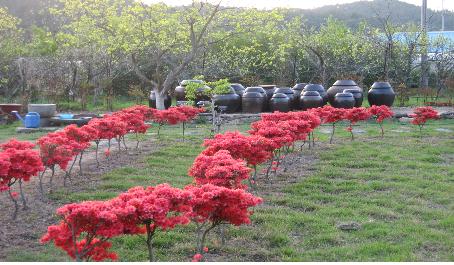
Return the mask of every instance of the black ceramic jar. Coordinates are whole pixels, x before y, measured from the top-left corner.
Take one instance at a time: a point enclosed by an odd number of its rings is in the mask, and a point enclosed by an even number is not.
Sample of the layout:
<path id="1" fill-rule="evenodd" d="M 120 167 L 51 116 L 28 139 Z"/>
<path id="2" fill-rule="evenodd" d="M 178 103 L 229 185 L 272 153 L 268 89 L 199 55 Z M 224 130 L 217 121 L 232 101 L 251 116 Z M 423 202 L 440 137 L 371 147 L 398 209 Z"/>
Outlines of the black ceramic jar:
<path id="1" fill-rule="evenodd" d="M 324 101 L 323 105 L 325 105 L 328 101 L 328 96 L 324 88 L 321 84 L 307 84 L 303 90 L 303 92 L 310 91 L 314 91 L 318 92 L 321 97 L 322 97 Z"/>
<path id="2" fill-rule="evenodd" d="M 266 111 L 266 110 L 268 106 L 268 99 L 266 91 L 261 87 L 257 86 L 259 87 L 247 87 L 245 91 L 245 93 L 250 92 L 257 92 L 263 95 L 264 99 L 263 100 L 262 110 L 260 111 Z"/>
<path id="3" fill-rule="evenodd" d="M 276 85 L 258 85 L 261 87 L 265 90 L 267 98 L 267 100 L 265 100 L 264 111 L 270 111 L 269 105 L 269 101 L 274 94 L 275 88 L 276 90 Z"/>
<path id="4" fill-rule="evenodd" d="M 294 109 L 300 109 L 300 98 L 304 88 L 307 84 L 308 83 L 297 83 L 292 89 L 294 93 Z"/>
<path id="5" fill-rule="evenodd" d="M 342 93 L 337 93 L 334 98 L 333 105 L 333 107 L 338 108 L 344 108 L 348 109 L 349 108 L 353 108 L 355 105 L 355 100 L 352 93 L 346 93 L 340 92 Z"/>
<path id="6" fill-rule="evenodd" d="M 331 105 L 333 105 L 334 101 L 334 99 L 337 93 L 341 93 L 346 89 L 356 89 L 362 92 L 364 91 L 357 85 L 355 81 L 351 80 L 337 80 L 327 91 L 328 96 L 328 100 Z"/>
<path id="7" fill-rule="evenodd" d="M 276 88 L 274 92 L 274 94 L 280 93 L 284 94 L 289 98 L 290 104 L 290 109 L 296 109 L 299 107 L 294 104 L 299 103 L 299 101 L 298 99 L 295 103 L 295 98 L 294 91 L 289 87 L 282 87 L 280 88 Z"/>
<path id="8" fill-rule="evenodd" d="M 347 89 L 343 90 L 343 93 L 352 93 L 354 97 L 355 101 L 355 107 L 360 107 L 362 106 L 363 98 L 363 92 L 357 89 Z"/>
<path id="9" fill-rule="evenodd" d="M 241 112 L 242 107 L 241 100 L 242 97 L 245 92 L 245 90 L 244 86 L 238 83 L 232 83 L 231 86 L 235 91 L 236 94 L 240 96 L 240 105 L 237 111 Z"/>
<path id="10" fill-rule="evenodd" d="M 391 107 L 393 104 L 395 98 L 395 94 L 392 87 L 391 86 L 388 82 L 375 82 L 371 87 L 371 88 L 368 92 L 368 99 L 370 106 L 375 105 L 379 106 L 381 105 L 385 105 Z"/>
<path id="11" fill-rule="evenodd" d="M 271 111 L 273 112 L 275 111 L 286 112 L 290 111 L 291 102 L 289 97 L 285 94 L 281 93 L 275 93 L 270 100 L 269 105 Z"/>
<path id="12" fill-rule="evenodd" d="M 300 109 L 305 110 L 313 108 L 315 108 L 323 106 L 324 101 L 323 99 L 317 91 L 307 91 L 303 93 L 300 98 Z"/>
<path id="13" fill-rule="evenodd" d="M 225 106 L 227 107 L 225 111 L 227 113 L 233 113 L 237 111 L 238 110 L 241 103 L 241 97 L 235 93 L 235 91 L 232 87 L 229 92 L 230 93 L 215 95 L 213 96 L 214 104 L 217 106 Z"/>
<path id="14" fill-rule="evenodd" d="M 251 91 L 248 92 L 247 89 L 243 95 L 242 100 L 242 112 L 245 113 L 258 113 L 262 112 L 263 108 L 263 103 L 266 97 L 265 97 L 263 93 Z"/>
<path id="15" fill-rule="evenodd" d="M 156 99 L 155 92 L 153 91 L 150 92 L 149 101 L 149 107 L 154 108 L 156 108 Z M 164 99 L 164 103 L 165 109 L 167 109 L 171 106 L 171 102 L 172 100 L 170 95 L 166 94 Z"/>

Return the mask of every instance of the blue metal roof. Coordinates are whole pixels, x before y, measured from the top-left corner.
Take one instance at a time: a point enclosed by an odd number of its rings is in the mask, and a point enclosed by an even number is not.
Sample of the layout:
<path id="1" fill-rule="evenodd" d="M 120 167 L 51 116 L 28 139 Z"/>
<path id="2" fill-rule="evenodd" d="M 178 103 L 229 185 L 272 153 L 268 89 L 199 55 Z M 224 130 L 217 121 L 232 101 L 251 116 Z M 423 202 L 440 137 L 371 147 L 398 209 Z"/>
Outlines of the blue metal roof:
<path id="1" fill-rule="evenodd" d="M 434 39 L 440 36 L 451 40 L 454 41 L 454 31 L 432 31 L 427 33 L 430 40 Z"/>

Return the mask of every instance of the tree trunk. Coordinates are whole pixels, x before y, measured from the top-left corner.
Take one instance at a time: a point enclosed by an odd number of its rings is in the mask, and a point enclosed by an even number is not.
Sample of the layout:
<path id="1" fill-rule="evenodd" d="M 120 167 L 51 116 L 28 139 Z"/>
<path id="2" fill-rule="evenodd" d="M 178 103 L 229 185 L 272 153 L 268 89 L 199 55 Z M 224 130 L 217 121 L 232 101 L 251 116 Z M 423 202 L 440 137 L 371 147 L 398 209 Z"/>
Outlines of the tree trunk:
<path id="1" fill-rule="evenodd" d="M 165 109 L 165 105 L 164 103 L 165 99 L 164 92 L 159 91 L 157 88 L 154 88 L 155 95 L 156 99 L 156 108 L 159 110 L 163 110 Z"/>

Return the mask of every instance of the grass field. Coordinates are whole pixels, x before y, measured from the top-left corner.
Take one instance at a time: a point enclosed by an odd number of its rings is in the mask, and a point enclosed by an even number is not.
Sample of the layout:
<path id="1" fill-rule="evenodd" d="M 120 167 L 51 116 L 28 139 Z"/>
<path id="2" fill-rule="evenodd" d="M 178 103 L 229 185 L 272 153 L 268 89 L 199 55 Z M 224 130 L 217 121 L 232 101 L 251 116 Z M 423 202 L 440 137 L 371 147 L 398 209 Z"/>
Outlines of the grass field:
<path id="1" fill-rule="evenodd" d="M 272 182 L 258 188 L 256 194 L 264 198 L 265 203 L 255 209 L 251 225 L 239 227 L 227 227 L 227 245 L 221 246 L 216 230 L 209 235 L 208 246 L 210 251 L 207 255 L 207 261 L 454 261 L 454 144 L 454 121 L 443 120 L 430 123 L 424 130 L 424 136 L 420 139 L 417 128 L 410 125 L 393 122 L 385 123 L 385 138 L 379 138 L 379 128 L 374 123 L 361 123 L 357 128 L 364 131 L 357 134 L 354 142 L 350 141 L 348 132 L 340 124 L 332 145 L 327 144 L 329 126 L 323 126 L 316 133 L 320 143 L 311 151 L 305 148 L 302 152 L 288 155 L 290 160 L 285 166 L 288 171 L 280 171 Z M 192 183 L 186 172 L 202 148 L 200 144 L 209 133 L 206 127 L 189 129 L 189 135 L 184 143 L 180 138 L 181 132 L 179 126 L 162 129 L 161 134 L 162 147 L 157 151 L 143 157 L 143 167 L 124 167 L 100 176 L 101 181 L 96 188 L 69 193 L 63 187 L 53 195 L 53 199 L 64 203 L 84 200 L 107 199 L 135 185 L 153 185 L 166 182 L 178 187 Z M 195 252 L 195 227 L 190 225 L 165 232 L 158 232 L 154 243 L 157 250 L 156 256 L 158 261 L 189 261 Z M 144 238 L 140 236 L 128 236 L 113 240 L 113 250 L 119 254 L 121 261 L 146 261 L 147 255 Z M 67 255 L 49 245 L 30 250 L 18 248 L 9 254 L 7 261 L 68 261 Z M 360 226 L 358 230 L 346 231 L 338 229 L 339 224 L 352 222 Z M 248 124 L 237 127 L 223 129 L 246 131 Z M 9 128 L 0 128 L 0 139 L 7 135 Z M 46 231 L 36 231 L 40 235 Z"/>

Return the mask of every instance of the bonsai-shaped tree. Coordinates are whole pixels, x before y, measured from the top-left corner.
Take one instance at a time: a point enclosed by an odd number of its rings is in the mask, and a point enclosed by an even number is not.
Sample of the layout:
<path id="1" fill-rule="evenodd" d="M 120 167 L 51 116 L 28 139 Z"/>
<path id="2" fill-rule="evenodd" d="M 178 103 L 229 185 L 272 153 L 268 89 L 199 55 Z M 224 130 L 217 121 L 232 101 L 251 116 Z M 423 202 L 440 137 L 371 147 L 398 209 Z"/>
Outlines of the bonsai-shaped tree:
<path id="1" fill-rule="evenodd" d="M 216 126 L 218 132 L 220 129 L 220 122 L 217 123 L 217 113 L 215 104 L 214 99 L 214 95 L 219 94 L 226 94 L 230 92 L 230 84 L 228 79 L 220 79 L 216 81 L 208 82 L 203 81 L 199 83 L 200 82 L 191 82 L 186 85 L 185 89 L 187 101 L 194 102 L 196 99 L 197 95 L 204 95 L 210 97 L 211 101 L 212 125 L 213 126 L 212 131 L 216 131 Z M 195 76 L 194 79 L 203 80 L 204 76 Z"/>

